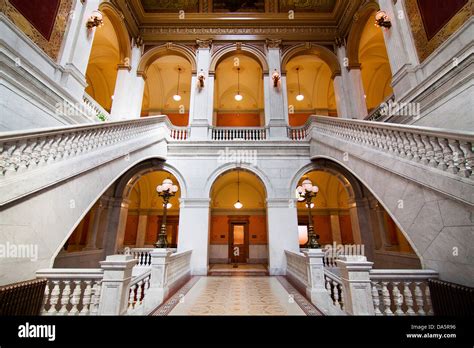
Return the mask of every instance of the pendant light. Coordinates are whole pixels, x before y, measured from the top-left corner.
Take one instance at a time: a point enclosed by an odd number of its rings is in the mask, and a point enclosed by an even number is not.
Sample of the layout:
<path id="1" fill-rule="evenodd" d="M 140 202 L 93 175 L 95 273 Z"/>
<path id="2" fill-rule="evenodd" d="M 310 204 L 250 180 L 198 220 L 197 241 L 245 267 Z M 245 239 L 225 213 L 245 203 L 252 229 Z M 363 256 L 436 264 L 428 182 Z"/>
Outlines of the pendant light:
<path id="1" fill-rule="evenodd" d="M 179 101 L 181 100 L 181 96 L 179 94 L 179 89 L 180 77 L 181 69 L 182 68 L 178 67 L 178 81 L 176 94 L 173 97 L 173 98 L 175 101 Z"/>
<path id="2" fill-rule="evenodd" d="M 239 170 L 237 170 L 238 178 L 238 183 L 237 181 L 238 187 L 238 199 L 236 203 L 235 202 L 234 206 L 236 209 L 240 209 L 244 206 L 243 205 L 240 201 L 240 179 L 239 172 L 240 174 Z"/>
<path id="3" fill-rule="evenodd" d="M 298 95 L 296 96 L 296 100 L 299 101 L 305 100 L 304 99 L 304 95 L 301 94 L 300 86 L 299 71 L 300 68 L 298 66 L 296 69 L 297 73 L 298 85 Z"/>
<path id="4" fill-rule="evenodd" d="M 237 93 L 234 98 L 235 98 L 236 101 L 240 101 L 244 98 L 243 97 L 240 93 L 240 67 L 237 68 L 238 76 L 238 88 Z"/>

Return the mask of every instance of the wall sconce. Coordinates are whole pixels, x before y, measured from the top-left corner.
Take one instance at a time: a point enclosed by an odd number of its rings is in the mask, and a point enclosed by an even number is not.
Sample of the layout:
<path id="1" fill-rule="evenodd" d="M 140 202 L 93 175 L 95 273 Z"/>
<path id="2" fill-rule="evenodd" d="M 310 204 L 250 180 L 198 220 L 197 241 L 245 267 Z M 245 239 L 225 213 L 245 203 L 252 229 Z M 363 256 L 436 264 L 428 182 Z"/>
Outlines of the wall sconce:
<path id="1" fill-rule="evenodd" d="M 377 12 L 375 16 L 375 26 L 379 27 L 383 27 L 388 29 L 392 27 L 390 18 L 385 11 L 380 10 L 380 11 Z"/>
<path id="2" fill-rule="evenodd" d="M 279 82 L 281 78 L 281 77 L 278 71 L 275 69 L 272 75 L 273 85 L 274 88 L 277 88 L 279 84 Z"/>
<path id="3" fill-rule="evenodd" d="M 103 16 L 103 14 L 98 10 L 94 10 L 96 11 L 93 11 L 86 24 L 87 28 L 90 29 L 91 29 L 95 27 L 100 27 L 104 25 Z"/>
<path id="4" fill-rule="evenodd" d="M 200 88 L 204 88 L 204 85 L 205 75 L 202 69 L 201 70 L 201 71 L 198 75 L 198 87 Z"/>

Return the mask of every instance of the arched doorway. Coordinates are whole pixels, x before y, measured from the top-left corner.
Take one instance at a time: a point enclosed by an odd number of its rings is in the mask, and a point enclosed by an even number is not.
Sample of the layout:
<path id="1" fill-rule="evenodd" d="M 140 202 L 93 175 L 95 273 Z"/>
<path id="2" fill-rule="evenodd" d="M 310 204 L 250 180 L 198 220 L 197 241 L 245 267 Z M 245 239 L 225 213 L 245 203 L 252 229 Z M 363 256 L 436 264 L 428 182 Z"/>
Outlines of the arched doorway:
<path id="1" fill-rule="evenodd" d="M 395 222 L 372 193 L 349 172 L 334 162 L 324 159 L 314 161 L 298 178 L 294 185 L 293 192 L 304 179 L 309 179 L 320 188 L 312 208 L 312 220 L 315 232 L 320 236 L 319 243 L 323 246 L 345 245 L 364 246 L 356 250 L 362 251 L 369 261 L 374 262 L 374 268 L 404 268 L 413 269 L 421 267 L 420 260 L 403 233 Z M 303 203 L 297 203 L 300 247 L 306 248 L 308 219 L 308 207 Z"/>
<path id="2" fill-rule="evenodd" d="M 248 170 L 241 168 L 235 168 L 220 175 L 213 183 L 210 194 L 211 217 L 209 243 L 209 264 L 236 264 L 261 264 L 266 266 L 268 262 L 268 240 L 267 233 L 266 200 L 267 195 L 264 185 L 256 175 Z M 239 208 L 236 204 L 238 200 L 243 205 Z"/>
<path id="3" fill-rule="evenodd" d="M 261 127 L 265 125 L 263 82 L 263 72 L 262 67 L 257 59 L 249 55 L 241 53 L 237 53 L 226 56 L 218 61 L 215 70 L 214 99 L 213 125 L 220 127 Z"/>

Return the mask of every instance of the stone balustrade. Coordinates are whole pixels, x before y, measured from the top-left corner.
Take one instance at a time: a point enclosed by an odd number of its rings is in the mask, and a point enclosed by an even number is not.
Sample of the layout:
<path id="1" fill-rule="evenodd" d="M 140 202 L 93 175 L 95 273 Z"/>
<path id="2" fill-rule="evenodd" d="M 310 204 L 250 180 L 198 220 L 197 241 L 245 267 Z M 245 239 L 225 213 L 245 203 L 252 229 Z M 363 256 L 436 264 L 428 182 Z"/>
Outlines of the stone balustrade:
<path id="1" fill-rule="evenodd" d="M 344 302 L 343 285 L 340 276 L 333 272 L 325 268 L 324 273 L 325 285 L 326 289 L 330 295 L 334 305 L 338 307 L 342 310 L 344 310 Z"/>
<path id="2" fill-rule="evenodd" d="M 314 116 L 310 116 L 303 126 L 297 127 L 288 127 L 287 130 L 288 137 L 290 140 L 297 141 L 303 141 L 308 139 L 310 135 L 310 131 L 314 118 Z"/>
<path id="3" fill-rule="evenodd" d="M 426 167 L 438 170 L 464 178 L 474 179 L 473 169 L 474 161 L 473 145 L 474 141 L 474 132 L 462 132 L 440 131 L 439 129 L 363 121 L 359 120 L 350 120 L 330 117 L 316 116 L 312 124 L 312 128 L 323 134 L 339 138 L 351 143 L 373 148 L 404 160 L 410 161 Z"/>
<path id="4" fill-rule="evenodd" d="M 131 282 L 130 287 L 128 301 L 128 307 L 127 314 L 130 315 L 143 314 L 144 306 L 144 301 L 150 286 L 151 274 L 151 268 L 148 266 L 147 270 L 140 273 L 134 276 Z"/>
<path id="5" fill-rule="evenodd" d="M 103 275 L 103 269 L 44 269 L 36 272 L 37 278 L 47 278 L 47 284 L 45 290 L 42 315 L 97 315 L 98 313 Z"/>
<path id="6" fill-rule="evenodd" d="M 83 100 L 85 106 L 87 111 L 87 114 L 92 117 L 93 117 L 94 120 L 101 121 L 106 121 L 110 119 L 110 115 L 109 112 L 104 109 L 100 104 L 95 101 L 95 99 L 90 96 L 86 93 L 84 93 Z"/>
<path id="7" fill-rule="evenodd" d="M 142 119 L 102 123 L 104 124 L 92 124 L 84 126 L 72 126 L 21 132 L 12 134 L 6 133 L 0 136 L 0 178 L 7 178 L 13 175 L 77 157 L 97 151 L 102 151 L 106 148 L 133 138 L 137 138 L 149 134 L 163 126 L 165 116 L 157 116 Z"/>
<path id="8" fill-rule="evenodd" d="M 438 273 L 431 270 L 396 270 L 387 269 L 383 270 L 375 269 L 370 271 L 370 276 L 374 309 L 376 315 L 383 315 L 387 316 L 396 315 L 433 315 L 428 279 L 438 278 Z"/>
<path id="9" fill-rule="evenodd" d="M 188 139 L 190 135 L 190 129 L 186 127 L 182 127 L 170 126 L 169 129 L 169 134 L 171 139 L 178 141 L 183 141 Z"/>
<path id="10" fill-rule="evenodd" d="M 268 139 L 268 129 L 260 127 L 237 128 L 231 127 L 211 127 L 210 132 L 211 136 L 211 140 L 220 141 L 260 141 Z"/>

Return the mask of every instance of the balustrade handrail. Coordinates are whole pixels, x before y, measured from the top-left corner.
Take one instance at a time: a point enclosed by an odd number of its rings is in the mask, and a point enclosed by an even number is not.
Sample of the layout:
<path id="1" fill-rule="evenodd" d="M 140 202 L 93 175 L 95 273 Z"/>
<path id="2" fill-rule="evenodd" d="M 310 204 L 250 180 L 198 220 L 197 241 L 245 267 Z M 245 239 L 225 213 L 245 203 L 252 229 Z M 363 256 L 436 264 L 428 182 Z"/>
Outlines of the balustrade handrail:
<path id="1" fill-rule="evenodd" d="M 54 278 L 61 279 L 103 279 L 103 269 L 97 268 L 53 268 L 51 269 L 41 269 L 36 272 L 37 279 L 41 277 L 50 279 Z"/>
<path id="2" fill-rule="evenodd" d="M 86 105 L 90 105 L 91 108 L 96 109 L 96 114 L 92 116 L 98 118 L 98 113 L 102 113 L 106 118 L 107 120 L 110 116 L 110 113 L 106 110 L 92 97 L 87 93 L 85 92 L 84 91 L 83 100 L 86 104 Z"/>
<path id="3" fill-rule="evenodd" d="M 405 132 L 416 133 L 431 136 L 444 137 L 456 140 L 474 141 L 474 132 L 465 131 L 443 130 L 439 128 L 397 124 L 391 123 L 384 123 L 368 121 L 364 120 L 348 119 L 314 115 L 312 127 L 316 126 L 319 124 L 346 125 L 358 125 L 375 129 L 382 129 L 394 131 L 395 130 Z"/>
<path id="4" fill-rule="evenodd" d="M 403 280 L 424 280 L 429 279 L 438 278 L 438 272 L 433 270 L 413 269 L 372 269 L 369 274 L 371 280 L 390 280 L 394 279 Z"/>
<path id="5" fill-rule="evenodd" d="M 342 281 L 340 275 L 338 275 L 332 271 L 331 271 L 326 268 L 324 270 L 325 277 L 326 276 L 334 281 L 339 284 L 342 284 Z"/>

